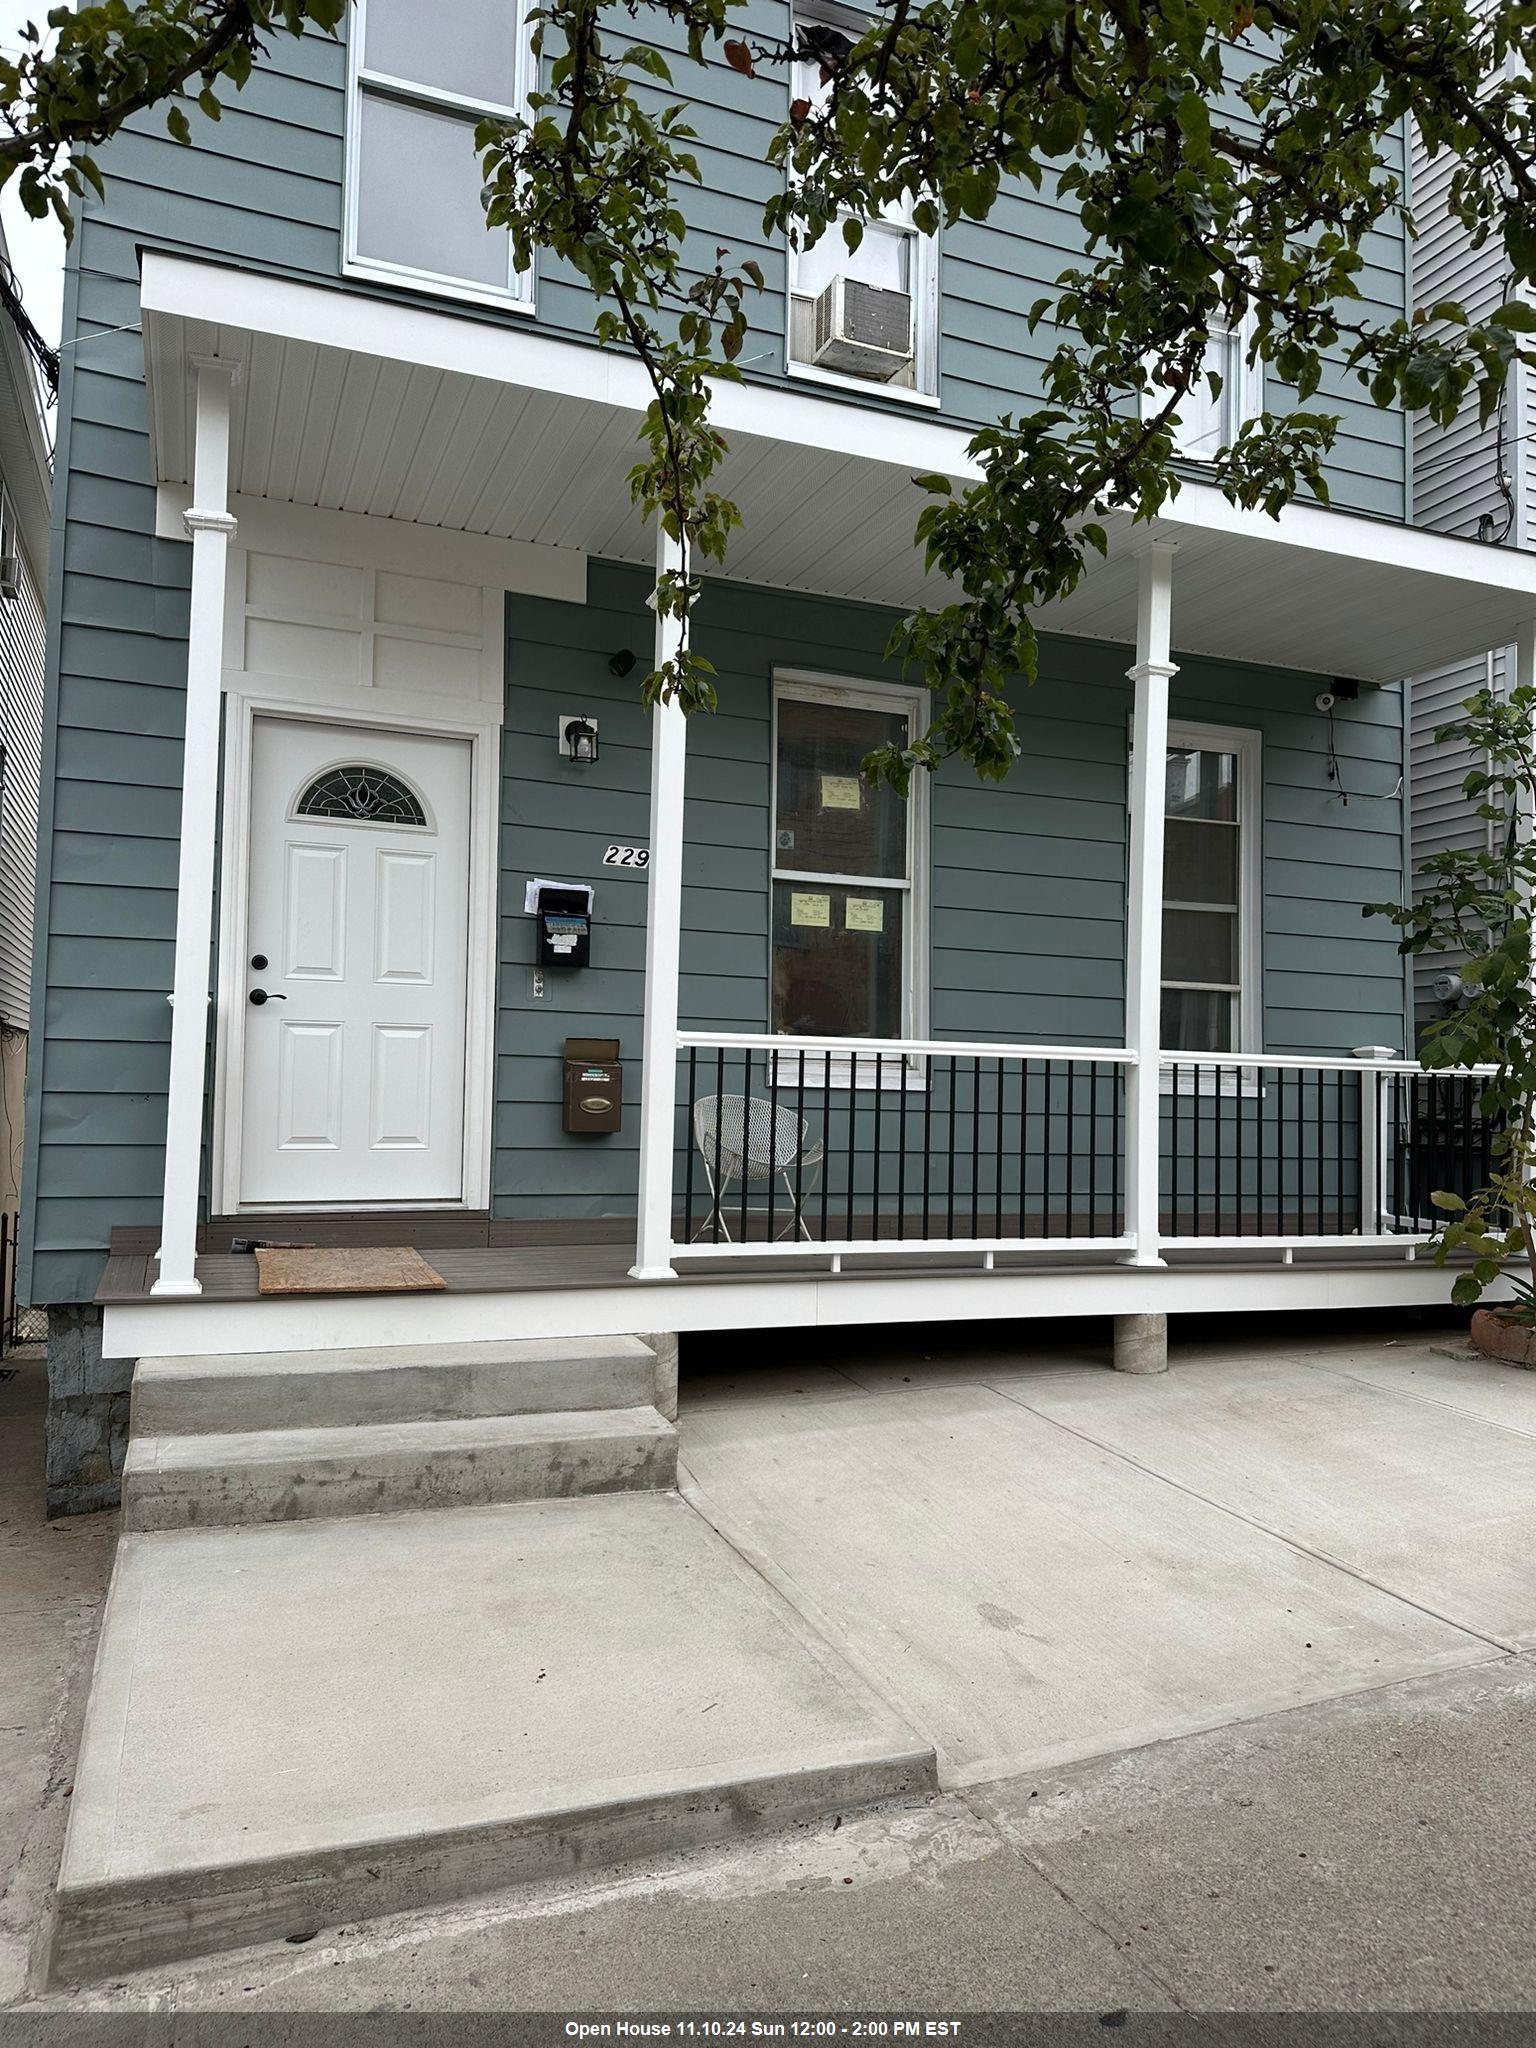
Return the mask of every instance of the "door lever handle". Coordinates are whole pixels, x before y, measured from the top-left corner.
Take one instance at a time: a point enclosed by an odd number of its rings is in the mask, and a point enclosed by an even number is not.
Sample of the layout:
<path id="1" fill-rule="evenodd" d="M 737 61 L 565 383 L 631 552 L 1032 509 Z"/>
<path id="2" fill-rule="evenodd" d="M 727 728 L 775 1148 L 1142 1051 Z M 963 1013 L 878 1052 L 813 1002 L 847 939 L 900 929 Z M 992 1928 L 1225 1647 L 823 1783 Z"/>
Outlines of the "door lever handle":
<path id="1" fill-rule="evenodd" d="M 270 1001 L 287 1001 L 287 996 L 279 992 L 268 992 L 259 988 L 250 990 L 248 1000 L 252 1005 L 261 1006 Z"/>

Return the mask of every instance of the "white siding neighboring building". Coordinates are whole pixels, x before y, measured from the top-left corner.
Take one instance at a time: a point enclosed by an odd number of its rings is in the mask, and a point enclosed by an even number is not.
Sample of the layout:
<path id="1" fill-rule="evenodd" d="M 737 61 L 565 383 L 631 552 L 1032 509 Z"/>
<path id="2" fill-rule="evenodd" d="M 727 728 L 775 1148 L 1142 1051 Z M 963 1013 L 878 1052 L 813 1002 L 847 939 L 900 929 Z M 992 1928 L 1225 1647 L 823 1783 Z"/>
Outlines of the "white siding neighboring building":
<path id="1" fill-rule="evenodd" d="M 8 318 L 0 310 L 0 749 L 0 1067 L 0 1208 L 11 1213 L 18 1207 L 23 1146 L 23 1105 L 30 992 L 42 730 L 45 651 L 43 595 L 47 574 L 50 507 L 50 450 L 36 373 Z M 0 262 L 9 263 L 0 234 Z"/>
<path id="2" fill-rule="evenodd" d="M 1483 425 L 1475 395 L 1446 429 L 1420 419 L 1414 427 L 1413 501 L 1415 522 L 1423 526 L 1508 547 L 1528 548 L 1536 531 L 1536 461 L 1529 436 L 1533 416 L 1531 370 L 1518 364 L 1511 374 L 1496 413 Z M 1466 698 L 1487 686 L 1502 692 L 1513 673 L 1513 650 L 1476 650 L 1454 664 L 1413 676 L 1410 685 L 1411 866 L 1414 876 L 1435 853 L 1485 844 L 1488 827 L 1462 793 L 1464 778 L 1477 763 L 1467 747 L 1435 742 L 1434 732 L 1455 720 Z M 1455 163 L 1449 151 L 1429 160 L 1415 138 L 1412 165 L 1412 203 L 1418 237 L 1413 246 L 1414 299 L 1423 308 L 1448 300 L 1460 302 L 1474 320 L 1484 317 L 1509 297 L 1505 255 L 1495 241 L 1472 250 L 1461 226 L 1446 212 L 1445 194 Z M 1415 1010 L 1419 1028 L 1445 1012 L 1432 991 L 1436 980 L 1459 963 L 1449 956 L 1425 954 L 1415 962 Z"/>

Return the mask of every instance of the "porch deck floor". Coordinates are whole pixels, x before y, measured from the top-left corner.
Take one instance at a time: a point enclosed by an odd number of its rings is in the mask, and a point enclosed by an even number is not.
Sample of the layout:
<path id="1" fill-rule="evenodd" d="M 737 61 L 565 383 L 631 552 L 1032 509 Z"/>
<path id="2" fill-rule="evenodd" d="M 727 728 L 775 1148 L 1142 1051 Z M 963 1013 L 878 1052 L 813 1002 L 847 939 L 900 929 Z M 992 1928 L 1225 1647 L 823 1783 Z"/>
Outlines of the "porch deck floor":
<path id="1" fill-rule="evenodd" d="M 453 1295 L 607 1290 L 632 1286 L 633 1242 L 594 1241 L 574 1235 L 566 1242 L 429 1247 L 423 1253 Z M 688 1260 L 685 1251 L 676 1256 L 677 1283 L 687 1285 L 795 1280 L 828 1275 L 829 1254 L 808 1243 L 802 1255 L 753 1256 L 744 1248 L 741 1259 Z M 844 1276 L 976 1274 L 983 1254 L 959 1243 L 932 1250 L 891 1247 L 842 1257 Z M 1063 1239 L 1040 1242 L 1038 1249 L 996 1254 L 995 1269 L 998 1273 L 1089 1272 L 1114 1265 L 1114 1254 L 1094 1253 Z M 255 1258 L 250 1254 L 202 1253 L 195 1263 L 205 1302 L 235 1302 L 261 1299 Z M 156 1263 L 147 1253 L 113 1251 L 94 1300 L 101 1306 L 138 1303 L 150 1298 Z M 1245 1248 L 1165 1253 L 1169 1265 L 1274 1267 L 1282 1255 L 1278 1244 L 1272 1254 Z M 1300 1254 L 1310 1261 L 1339 1265 L 1402 1266 L 1405 1251 L 1375 1246 L 1328 1246 Z"/>

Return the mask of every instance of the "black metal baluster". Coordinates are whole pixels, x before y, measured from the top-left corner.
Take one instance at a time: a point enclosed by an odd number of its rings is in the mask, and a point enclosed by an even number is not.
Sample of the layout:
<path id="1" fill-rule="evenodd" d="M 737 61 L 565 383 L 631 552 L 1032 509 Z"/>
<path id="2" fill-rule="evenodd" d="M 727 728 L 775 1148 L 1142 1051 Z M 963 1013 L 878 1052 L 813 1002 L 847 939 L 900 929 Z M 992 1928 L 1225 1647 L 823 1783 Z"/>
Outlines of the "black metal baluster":
<path id="1" fill-rule="evenodd" d="M 922 1214 L 923 1221 L 922 1236 L 925 1241 L 931 1237 L 930 1218 L 931 1171 L 932 1161 L 932 1103 L 934 1076 L 932 1059 L 925 1055 L 924 1064 Z"/>
<path id="2" fill-rule="evenodd" d="M 1332 1077 L 1335 1099 L 1335 1207 L 1336 1235 L 1344 1236 L 1344 1161 L 1345 1129 L 1344 1106 L 1346 1074 L 1337 1070 Z"/>
<path id="3" fill-rule="evenodd" d="M 972 1056 L 971 1063 L 971 1221 L 970 1235 L 973 1242 L 979 1235 L 980 1186 L 979 1182 L 981 1103 L 980 1091 L 981 1065 L 980 1057 Z"/>
<path id="4" fill-rule="evenodd" d="M 794 1180 L 794 1237 L 797 1242 L 808 1233 L 804 1229 L 803 1206 L 804 1193 L 803 1182 L 807 1132 L 804 1097 L 805 1091 L 805 1054 L 802 1048 L 797 1054 L 796 1127 L 795 1175 Z"/>
<path id="5" fill-rule="evenodd" d="M 1181 1067 L 1177 1061 L 1170 1063 L 1169 1115 L 1170 1119 L 1170 1174 L 1167 1230 L 1170 1235 L 1179 1235 L 1183 1186 L 1181 1132 Z"/>
<path id="6" fill-rule="evenodd" d="M 948 1102 L 947 1190 L 947 1235 L 951 1241 L 955 1235 L 955 1208 L 957 1085 L 957 1061 L 955 1055 L 949 1057 Z"/>
<path id="7" fill-rule="evenodd" d="M 775 1051 L 768 1054 L 769 1107 L 769 1131 L 767 1193 L 767 1242 L 776 1242 L 775 1213 L 777 1180 L 779 1056 Z M 750 1067 L 751 1054 L 747 1054 L 746 1058 Z"/>
<path id="8" fill-rule="evenodd" d="M 694 1225 L 694 1121 L 696 1101 L 696 1074 L 697 1048 L 690 1046 L 688 1053 L 688 1079 L 685 1139 L 686 1152 L 685 1169 L 685 1220 L 684 1231 L 685 1241 L 692 1242 Z"/>
<path id="9" fill-rule="evenodd" d="M 1052 1063 L 1047 1060 L 1042 1063 L 1042 1237 L 1050 1238 L 1053 1233 L 1051 1206 L 1052 1200 L 1053 1113 L 1052 1106 Z"/>
<path id="10" fill-rule="evenodd" d="M 1466 1199 L 1470 1197 L 1473 1187 L 1472 1159 L 1473 1151 L 1472 1100 L 1472 1089 L 1469 1077 L 1458 1077 L 1457 1085 L 1461 1097 L 1462 1109 L 1462 1179 L 1454 1191 Z"/>
<path id="11" fill-rule="evenodd" d="M 881 1157 L 883 1095 L 883 1055 L 877 1051 L 875 1058 L 874 1140 L 873 1153 L 873 1238 L 878 1243 L 880 1235 Z"/>
<path id="12" fill-rule="evenodd" d="M 1111 1170 L 1111 1193 L 1114 1216 L 1114 1236 L 1125 1235 L 1123 1187 L 1123 1115 L 1125 1088 L 1126 1062 L 1116 1062 L 1114 1066 L 1115 1081 L 1111 1109 L 1112 1131 Z"/>
<path id="13" fill-rule="evenodd" d="M 1092 1238 L 1098 1235 L 1098 1164 L 1097 1160 L 1100 1070 L 1099 1062 L 1095 1060 L 1089 1063 L 1088 1082 L 1089 1139 L 1088 1160 L 1088 1194 L 1089 1210 L 1087 1235 Z"/>
<path id="14" fill-rule="evenodd" d="M 905 1232 L 907 1104 L 906 1099 L 906 1054 L 898 1059 L 898 1083 L 897 1104 L 899 1148 L 898 1159 L 898 1240 L 904 1240 Z"/>
<path id="15" fill-rule="evenodd" d="M 721 1178 L 726 1069 L 725 1048 L 717 1048 L 717 1064 L 715 1110 L 715 1145 L 712 1211 L 712 1241 L 718 1245 L 721 1237 L 723 1197 Z"/>
<path id="16" fill-rule="evenodd" d="M 845 1238 L 851 1243 L 854 1238 L 854 1211 L 856 1166 L 857 1078 L 856 1053 L 850 1053 L 847 1057 L 848 1062 L 847 1111 L 846 1219 Z"/>
<path id="17" fill-rule="evenodd" d="M 743 1064 L 741 1153 L 740 1184 L 740 1240 L 744 1245 L 748 1240 L 750 1220 L 749 1195 L 751 1164 L 752 1101 L 751 1051 L 743 1050 L 741 1055 Z"/>
<path id="18" fill-rule="evenodd" d="M 1000 1057 L 995 1060 L 995 1082 L 996 1090 L 995 1113 L 995 1179 L 994 1194 L 995 1216 L 995 1235 L 999 1240 L 1004 1236 L 1002 1202 L 1004 1147 L 1003 1126 L 1004 1100 L 1004 1062 Z"/>
<path id="19" fill-rule="evenodd" d="M 823 1243 L 828 1239 L 832 1149 L 831 1101 L 831 1054 L 824 1050 L 822 1054 L 823 1130 L 823 1154 L 821 1174 L 820 1233 Z"/>
<path id="20" fill-rule="evenodd" d="M 1192 1062 L 1189 1066 L 1192 1084 L 1191 1121 L 1193 1203 L 1192 1207 L 1191 1234 L 1197 1237 L 1201 1235 L 1203 1193 L 1201 1169 L 1202 1163 L 1202 1143 L 1201 1082 L 1204 1069 Z"/>
<path id="21" fill-rule="evenodd" d="M 1069 1238 L 1077 1236 L 1073 1213 L 1073 1171 L 1076 1151 L 1075 1142 L 1075 1094 L 1076 1066 L 1069 1062 L 1066 1068 L 1067 1098 L 1066 1105 L 1066 1179 L 1065 1194 L 1066 1234 Z"/>

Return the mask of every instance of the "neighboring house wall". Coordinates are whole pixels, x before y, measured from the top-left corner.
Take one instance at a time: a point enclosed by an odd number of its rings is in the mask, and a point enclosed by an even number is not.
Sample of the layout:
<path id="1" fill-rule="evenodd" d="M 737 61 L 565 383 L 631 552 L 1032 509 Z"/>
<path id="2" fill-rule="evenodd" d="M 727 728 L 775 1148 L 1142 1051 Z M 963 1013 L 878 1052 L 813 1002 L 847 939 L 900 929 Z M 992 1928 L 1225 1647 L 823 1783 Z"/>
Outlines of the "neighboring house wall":
<path id="1" fill-rule="evenodd" d="M 23 551 L 19 553 L 20 587 L 14 599 L 0 599 L 0 738 L 5 748 L 3 781 L 0 785 L 0 1065 L 0 1208 L 14 1209 L 19 1199 L 23 1151 L 23 1093 L 29 1003 L 42 728 L 45 625 L 41 599 L 30 563 Z"/>
<path id="2" fill-rule="evenodd" d="M 1449 427 L 1422 420 L 1414 427 L 1413 494 L 1416 524 L 1515 548 L 1529 546 L 1536 529 L 1536 452 L 1531 440 L 1531 370 L 1516 364 L 1492 419 L 1482 422 L 1475 390 Z M 1422 894 L 1421 864 L 1436 853 L 1485 846 L 1488 828 L 1462 790 L 1466 777 L 1481 761 L 1462 743 L 1434 741 L 1435 731 L 1456 720 L 1467 698 L 1487 686 L 1502 693 L 1513 675 L 1512 649 L 1470 650 L 1464 660 L 1411 679 L 1411 868 L 1415 895 Z M 1446 192 L 1457 161 L 1450 150 L 1431 160 L 1416 137 L 1413 155 L 1413 198 L 1418 237 L 1413 250 L 1414 300 L 1423 308 L 1448 300 L 1460 303 L 1473 320 L 1484 318 L 1510 296 L 1507 261 L 1496 237 L 1473 249 L 1463 228 L 1446 211 Z M 1447 1004 L 1433 993 L 1437 979 L 1458 967 L 1461 956 L 1437 951 L 1415 956 L 1413 967 L 1415 1021 L 1419 1029 L 1446 1013 Z"/>
<path id="3" fill-rule="evenodd" d="M 594 562 L 586 607 L 511 598 L 503 775 L 502 980 L 493 1190 L 497 1211 L 515 1215 L 608 1215 L 633 1207 L 644 952 L 645 879 L 597 866 L 606 842 L 647 839 L 648 721 L 631 685 L 608 674 L 607 657 L 647 631 L 643 573 Z M 1003 785 L 981 785 L 962 763 L 941 770 L 931 796 L 930 1022 L 935 1036 L 1117 1043 L 1123 1031 L 1125 812 L 1129 690 L 1125 648 L 1056 637 L 1043 640 L 1039 682 L 1019 689 L 1021 756 Z M 1340 708 L 1334 730 L 1345 802 L 1328 777 L 1327 725 L 1312 706 L 1321 679 L 1185 658 L 1174 686 L 1174 717 L 1257 729 L 1263 738 L 1263 1042 L 1269 1052 L 1348 1054 L 1356 1044 L 1405 1044 L 1404 986 L 1394 927 L 1361 914 L 1365 900 L 1399 900 L 1402 874 L 1401 692 L 1382 689 Z M 682 961 L 684 1028 L 759 1031 L 768 1028 L 769 707 L 774 666 L 896 680 L 882 653 L 894 618 L 875 608 L 736 587 L 709 592 L 699 643 L 719 668 L 720 713 L 691 723 Z M 561 1134 L 557 1065 L 564 1037 L 599 1031 L 620 1035 L 628 1061 L 626 1130 L 615 1139 L 571 1140 Z M 594 966 L 577 973 L 549 972 L 542 999 L 532 996 L 533 923 L 520 914 L 524 879 L 533 875 L 595 882 Z M 553 738 L 560 711 L 598 714 L 600 761 L 584 769 L 557 762 Z"/>

